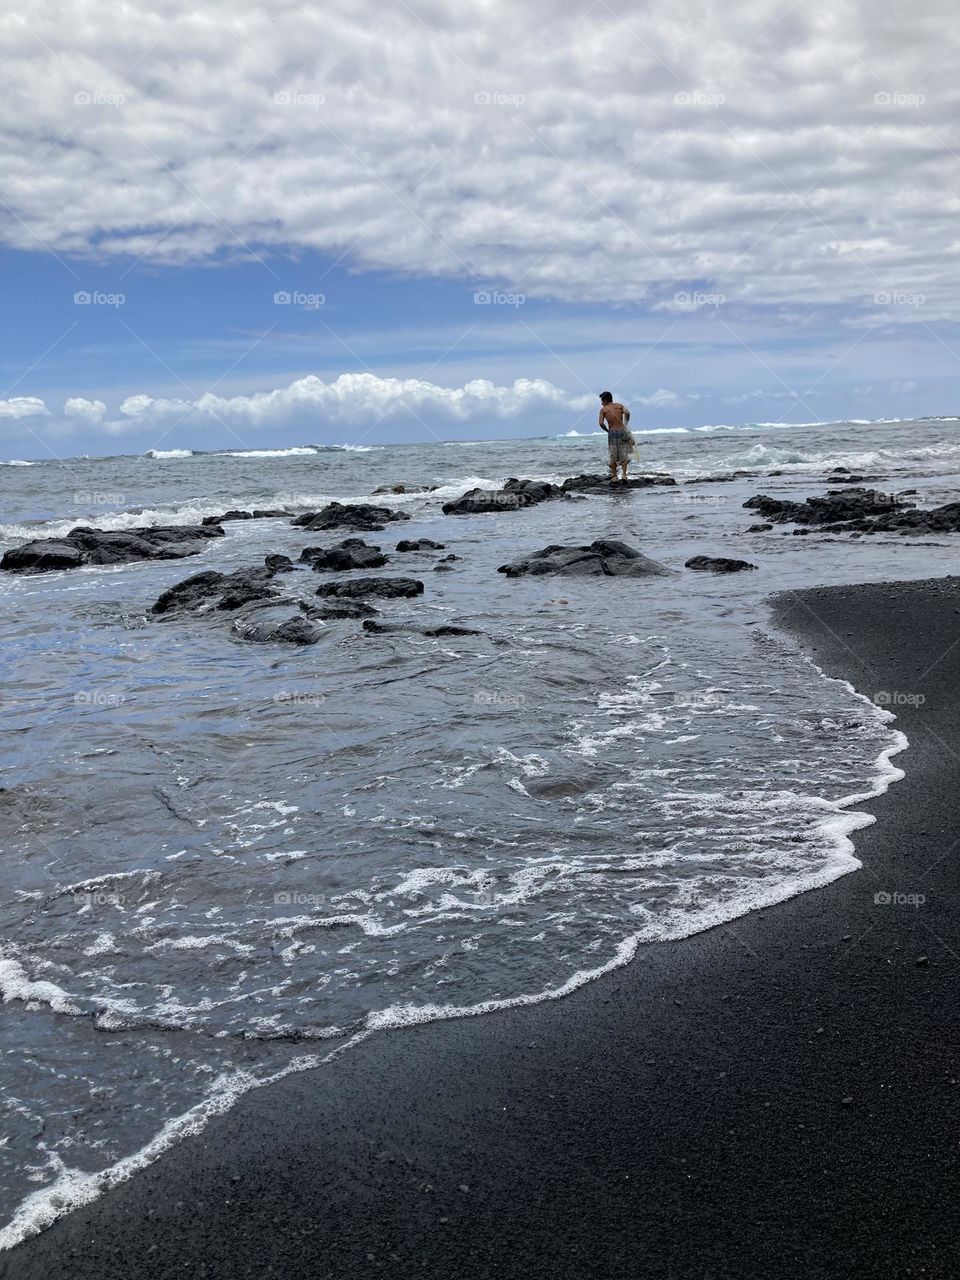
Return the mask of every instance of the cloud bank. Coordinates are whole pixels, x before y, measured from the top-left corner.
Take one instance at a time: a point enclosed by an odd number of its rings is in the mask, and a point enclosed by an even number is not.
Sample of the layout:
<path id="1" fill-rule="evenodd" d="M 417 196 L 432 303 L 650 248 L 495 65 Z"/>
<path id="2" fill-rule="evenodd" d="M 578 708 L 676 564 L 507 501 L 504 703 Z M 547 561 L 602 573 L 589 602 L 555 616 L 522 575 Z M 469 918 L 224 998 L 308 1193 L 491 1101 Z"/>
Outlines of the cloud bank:
<path id="1" fill-rule="evenodd" d="M 917 306 L 897 299 L 923 297 L 923 318 L 957 317 L 960 305 L 954 284 L 960 249 L 956 223 L 960 28 L 949 0 L 887 7 L 870 0 L 795 4 L 766 0 L 721 6 L 710 0 L 652 0 L 641 9 L 622 0 L 590 6 L 557 0 L 547 8 L 498 0 L 463 0 L 452 8 L 423 0 L 340 0 L 307 8 L 295 0 L 215 0 L 105 6 L 93 0 L 71 0 L 69 22 L 58 0 L 29 0 L 5 26 L 2 237 L 6 245 L 68 254 L 131 255 L 152 264 L 263 256 L 270 271 L 274 251 L 320 250 L 351 266 L 460 278 L 567 301 L 639 302 L 681 312 L 712 296 L 777 308 L 839 303 L 862 313 L 916 320 Z"/>
<path id="2" fill-rule="evenodd" d="M 42 416 L 67 435 L 78 427 L 98 429 L 104 436 L 135 437 L 154 432 L 165 434 L 175 428 L 222 428 L 239 438 L 244 434 L 310 428 L 319 433 L 329 425 L 359 437 L 398 423 L 408 428 L 408 438 L 440 436 L 454 424 L 505 422 L 559 411 L 575 414 L 597 403 L 594 396 L 574 396 L 543 379 L 517 379 L 510 385 L 498 385 L 480 378 L 458 387 L 446 387 L 420 379 L 383 378 L 367 373 L 348 373 L 328 383 L 312 374 L 283 387 L 246 395 L 220 396 L 209 391 L 194 399 L 164 398 L 141 394 L 129 396 L 111 411 L 103 400 L 69 397 L 59 414 L 35 397 L 0 402 L 0 417 L 20 419 Z M 11 435 L 32 434 L 27 428 Z"/>

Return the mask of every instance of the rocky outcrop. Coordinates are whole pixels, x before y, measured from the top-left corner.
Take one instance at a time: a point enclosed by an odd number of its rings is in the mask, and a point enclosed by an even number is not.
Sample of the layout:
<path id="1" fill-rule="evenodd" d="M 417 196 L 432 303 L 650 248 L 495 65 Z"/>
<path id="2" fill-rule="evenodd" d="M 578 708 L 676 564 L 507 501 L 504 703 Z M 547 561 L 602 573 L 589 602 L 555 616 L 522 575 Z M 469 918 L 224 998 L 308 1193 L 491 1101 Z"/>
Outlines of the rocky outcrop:
<path id="1" fill-rule="evenodd" d="M 568 496 L 561 487 L 548 482 L 510 478 L 502 488 L 490 490 L 477 488 L 471 490 L 460 497 L 443 505 L 442 509 L 445 514 L 462 515 L 495 513 L 499 511 L 515 511 L 544 501 L 563 500 Z"/>
<path id="2" fill-rule="evenodd" d="M 922 510 L 908 498 L 914 491 L 892 495 L 872 489 L 852 488 L 848 490 L 830 490 L 825 496 L 808 498 L 803 502 L 791 502 L 760 494 L 743 505 L 758 512 L 768 521 L 775 523 L 792 523 L 802 526 L 793 531 L 798 534 L 809 533 L 813 527 L 823 532 L 877 533 L 894 532 L 904 536 L 911 536 L 960 531 L 960 501 Z"/>
<path id="3" fill-rule="evenodd" d="M 275 572 L 288 572 L 294 570 L 294 565 L 292 560 L 288 556 L 280 554 L 270 554 L 265 557 L 265 566 Z"/>
<path id="4" fill-rule="evenodd" d="M 308 547 L 302 551 L 300 559 L 316 571 L 342 571 L 378 568 L 388 564 L 388 557 L 382 553 L 378 547 L 367 543 L 359 538 L 349 538 L 329 548 Z"/>
<path id="5" fill-rule="evenodd" d="M 808 498 L 803 502 L 779 499 L 764 495 L 758 495 L 743 504 L 746 509 L 756 510 L 767 521 L 773 523 L 794 523 L 806 525 L 819 525 L 874 518 L 911 509 L 915 505 L 895 495 L 872 489 L 855 487 L 842 490 L 829 490 L 826 495 Z"/>
<path id="6" fill-rule="evenodd" d="M 185 558 L 200 553 L 208 539 L 225 535 L 220 525 L 193 526 L 156 526 L 117 531 L 106 531 L 80 525 L 61 538 L 32 541 L 7 551 L 0 562 L 0 569 L 17 573 L 35 573 L 93 565 L 114 565 L 143 560 L 165 560 Z"/>
<path id="7" fill-rule="evenodd" d="M 203 518 L 202 525 L 209 525 L 232 521 L 253 519 L 280 518 L 288 517 L 291 513 L 285 510 L 273 509 L 255 509 L 251 511 L 241 510 L 230 510 L 221 515 Z"/>
<path id="8" fill-rule="evenodd" d="M 418 596 L 424 592 L 424 583 L 410 578 L 385 578 L 358 578 L 326 583 L 317 589 L 317 596 L 345 599 L 361 600 L 370 597 L 397 598 Z"/>
<path id="9" fill-rule="evenodd" d="M 743 560 L 726 558 L 717 558 L 699 555 L 685 561 L 685 567 L 692 570 L 707 571 L 718 573 L 728 573 L 746 570 L 755 570 L 759 566 Z"/>
<path id="10" fill-rule="evenodd" d="M 396 546 L 396 552 L 405 553 L 433 550 L 438 550 L 445 549 L 444 544 L 439 543 L 427 538 L 412 540 L 401 540 Z"/>
<path id="11" fill-rule="evenodd" d="M 565 493 L 608 493 L 611 489 L 611 481 L 609 475 L 591 474 L 583 474 L 563 480 L 561 488 Z M 626 482 L 617 482 L 616 489 L 621 490 L 640 489 L 655 486 L 675 486 L 677 482 L 673 477 L 662 473 L 648 473 L 630 477 Z"/>
<path id="12" fill-rule="evenodd" d="M 620 541 L 598 540 L 587 546 L 573 546 L 551 545 L 531 555 L 499 567 L 498 571 L 510 577 L 547 575 L 640 577 L 661 576 L 670 573 L 668 569 Z"/>
<path id="13" fill-rule="evenodd" d="M 151 608 L 154 614 L 206 611 L 215 608 L 232 612 L 248 604 L 265 602 L 276 598 L 279 593 L 270 586 L 271 578 L 292 566 L 286 556 L 268 556 L 264 566 L 238 570 L 228 574 L 215 571 L 207 571 L 191 576 L 163 592 Z M 286 565 L 270 564 L 279 560 L 288 561 Z"/>
<path id="14" fill-rule="evenodd" d="M 315 531 L 346 527 L 364 531 L 382 531 L 388 523 L 410 520 L 409 515 L 385 507 L 368 504 L 342 504 L 338 502 L 332 502 L 318 512 L 307 512 L 291 521 L 293 526 Z"/>

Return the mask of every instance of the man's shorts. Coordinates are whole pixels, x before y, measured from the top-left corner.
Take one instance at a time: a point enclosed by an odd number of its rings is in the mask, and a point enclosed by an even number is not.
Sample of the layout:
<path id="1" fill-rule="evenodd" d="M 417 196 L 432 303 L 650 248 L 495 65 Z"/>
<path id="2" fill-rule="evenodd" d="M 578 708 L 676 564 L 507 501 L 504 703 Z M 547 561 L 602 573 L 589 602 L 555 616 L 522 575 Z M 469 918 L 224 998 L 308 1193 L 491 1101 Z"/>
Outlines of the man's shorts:
<path id="1" fill-rule="evenodd" d="M 610 462 L 618 464 L 629 462 L 632 456 L 634 443 L 629 433 L 623 430 L 609 430 L 608 435 L 608 442 Z"/>

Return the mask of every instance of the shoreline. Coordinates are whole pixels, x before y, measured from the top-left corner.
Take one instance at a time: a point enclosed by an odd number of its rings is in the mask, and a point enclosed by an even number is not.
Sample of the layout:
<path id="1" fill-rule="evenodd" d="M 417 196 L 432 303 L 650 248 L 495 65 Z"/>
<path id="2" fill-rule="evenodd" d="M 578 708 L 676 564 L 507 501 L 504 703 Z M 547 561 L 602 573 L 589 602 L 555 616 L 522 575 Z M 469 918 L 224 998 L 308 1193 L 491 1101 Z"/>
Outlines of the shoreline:
<path id="1" fill-rule="evenodd" d="M 64 1267 L 72 1276 L 232 1275 L 356 1275 L 399 1267 L 427 1275 L 773 1276 L 948 1275 L 958 1260 L 950 1226 L 958 1159 L 953 1123 L 960 1115 L 950 1051 L 960 1017 L 951 1011 L 959 940 L 950 854 L 956 735 L 949 716 L 960 668 L 955 642 L 960 580 L 811 589 L 775 599 L 775 624 L 799 638 L 826 675 L 848 680 L 860 692 L 883 689 L 927 700 L 897 707 L 897 729 L 907 729 L 906 777 L 891 793 L 869 793 L 877 821 L 856 834 L 860 871 L 676 942 L 639 945 L 637 958 L 556 1001 L 397 1029 L 358 1046 L 334 1072 L 321 1067 L 243 1096 L 232 1109 L 129 1181 L 0 1257 L 0 1274 L 17 1280 Z M 875 903 L 870 894 L 920 895 L 901 859 L 905 844 L 934 856 L 932 831 L 943 835 L 928 875 L 944 882 L 916 908 Z M 910 1212 L 917 1230 L 909 1237 L 902 1219 Z"/>

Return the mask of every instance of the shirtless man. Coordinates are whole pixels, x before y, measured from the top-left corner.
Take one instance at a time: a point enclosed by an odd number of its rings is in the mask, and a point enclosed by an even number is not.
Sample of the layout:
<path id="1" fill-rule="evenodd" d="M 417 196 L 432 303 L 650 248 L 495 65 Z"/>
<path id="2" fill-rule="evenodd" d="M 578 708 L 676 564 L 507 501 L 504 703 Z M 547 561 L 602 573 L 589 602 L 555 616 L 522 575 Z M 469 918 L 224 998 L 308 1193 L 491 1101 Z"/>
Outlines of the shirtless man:
<path id="1" fill-rule="evenodd" d="M 615 402 L 611 392 L 605 391 L 600 394 L 601 405 L 598 424 L 608 435 L 609 462 L 612 483 L 617 483 L 617 470 L 619 465 L 622 473 L 621 480 L 626 483 L 628 466 L 635 443 L 628 427 L 631 412 L 621 403 Z"/>

